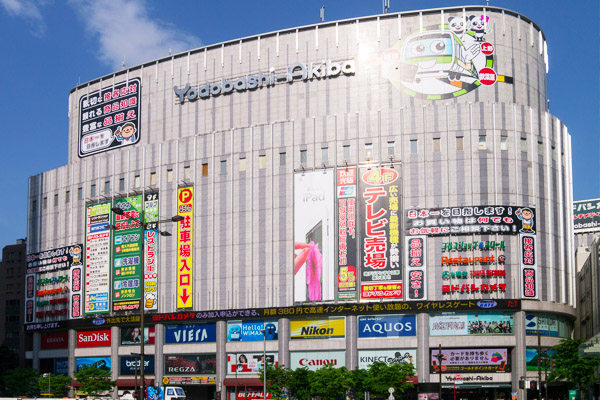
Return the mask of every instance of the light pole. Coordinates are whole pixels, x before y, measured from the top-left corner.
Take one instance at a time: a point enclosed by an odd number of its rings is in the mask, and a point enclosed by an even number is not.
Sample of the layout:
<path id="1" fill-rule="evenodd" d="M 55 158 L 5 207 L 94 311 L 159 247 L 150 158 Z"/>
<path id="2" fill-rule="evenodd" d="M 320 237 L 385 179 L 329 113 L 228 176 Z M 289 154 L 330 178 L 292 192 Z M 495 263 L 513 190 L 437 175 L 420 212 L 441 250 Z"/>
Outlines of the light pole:
<path id="1" fill-rule="evenodd" d="M 266 367 L 267 363 L 266 352 L 266 329 L 260 329 L 261 333 L 263 333 L 263 340 L 264 344 L 263 351 L 263 400 L 267 400 L 266 387 L 266 383 L 267 371 Z"/>
<path id="2" fill-rule="evenodd" d="M 48 378 L 48 397 L 50 397 L 51 391 L 51 374 L 49 373 L 44 373 L 43 376 Z"/>
<path id="3" fill-rule="evenodd" d="M 444 357 L 442 353 L 442 345 L 440 344 L 439 343 L 438 352 L 434 357 L 438 360 L 440 372 L 439 373 L 439 400 L 442 400 L 442 363 L 444 359 Z"/>
<path id="4" fill-rule="evenodd" d="M 146 222 L 144 205 L 142 206 L 141 215 L 139 219 L 131 216 L 122 209 L 118 207 L 112 207 L 111 211 L 117 215 L 129 220 L 134 221 L 141 225 L 142 229 L 142 259 L 140 284 L 141 290 L 139 309 L 140 313 L 140 391 L 138 400 L 145 400 L 145 379 L 144 356 L 145 352 L 144 311 L 145 306 L 144 299 L 145 284 L 146 262 L 146 230 L 150 229 L 157 230 L 161 236 L 170 236 L 172 235 L 168 232 L 158 230 L 158 224 L 169 222 L 178 222 L 184 219 L 182 216 L 178 215 L 171 217 L 173 218 L 158 221 Z"/>

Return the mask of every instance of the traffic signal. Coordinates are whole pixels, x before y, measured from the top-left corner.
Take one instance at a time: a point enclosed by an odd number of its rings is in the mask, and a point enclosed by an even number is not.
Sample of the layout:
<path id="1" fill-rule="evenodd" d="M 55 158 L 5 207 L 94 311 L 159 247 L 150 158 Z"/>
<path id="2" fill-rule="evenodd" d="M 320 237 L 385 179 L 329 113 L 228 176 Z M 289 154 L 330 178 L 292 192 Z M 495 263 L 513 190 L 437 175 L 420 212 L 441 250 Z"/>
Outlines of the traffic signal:
<path id="1" fill-rule="evenodd" d="M 531 381 L 529 381 L 529 388 L 527 389 L 532 390 L 537 390 L 537 381 L 533 380 Z"/>

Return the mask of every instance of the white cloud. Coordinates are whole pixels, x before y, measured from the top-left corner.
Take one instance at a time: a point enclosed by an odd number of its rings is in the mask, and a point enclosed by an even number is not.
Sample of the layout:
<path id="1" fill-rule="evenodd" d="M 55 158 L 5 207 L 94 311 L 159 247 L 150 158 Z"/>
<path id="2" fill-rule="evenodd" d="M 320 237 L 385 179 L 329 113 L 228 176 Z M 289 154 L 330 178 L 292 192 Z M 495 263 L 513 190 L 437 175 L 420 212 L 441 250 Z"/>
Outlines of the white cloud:
<path id="1" fill-rule="evenodd" d="M 90 0 L 72 0 L 71 4 L 75 6 L 86 28 L 99 42 L 98 56 L 101 61 L 116 69 L 120 68 L 124 59 L 126 66 L 132 66 L 158 58 L 168 56 L 170 48 L 173 54 L 193 48 L 200 47 L 201 43 L 199 39 L 191 35 L 182 32 L 175 26 L 148 15 L 145 0 L 108 0 L 104 1 Z M 16 1 L 14 0 L 0 0 L 1 1 Z"/>
<path id="2" fill-rule="evenodd" d="M 41 35 L 45 32 L 46 26 L 39 8 L 38 4 L 43 6 L 45 2 L 38 2 L 37 4 L 33 1 L 29 0 L 0 0 L 0 3 L 9 15 L 26 19 L 31 25 L 33 29 L 32 33 L 36 35 Z"/>

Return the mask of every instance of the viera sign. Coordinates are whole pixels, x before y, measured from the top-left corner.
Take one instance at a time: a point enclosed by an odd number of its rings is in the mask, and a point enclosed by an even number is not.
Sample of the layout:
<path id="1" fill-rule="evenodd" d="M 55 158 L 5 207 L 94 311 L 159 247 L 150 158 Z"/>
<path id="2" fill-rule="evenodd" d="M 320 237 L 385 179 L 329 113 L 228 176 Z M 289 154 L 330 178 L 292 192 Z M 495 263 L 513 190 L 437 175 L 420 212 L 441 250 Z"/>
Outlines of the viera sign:
<path id="1" fill-rule="evenodd" d="M 316 79 L 324 79 L 342 75 L 353 75 L 355 72 L 355 60 L 349 60 L 338 62 L 334 62 L 330 60 L 326 60 L 322 62 L 309 63 L 296 62 L 290 65 L 286 70 L 276 71 L 272 69 L 267 72 L 258 71 L 258 74 L 250 75 L 229 79 L 223 78 L 219 81 L 212 83 L 208 81 L 198 87 L 192 87 L 188 82 L 182 89 L 174 85 L 174 92 L 182 105 L 186 100 L 193 101 L 200 99 L 206 99 L 212 96 L 217 96 L 231 93 L 235 91 L 240 92 L 260 88 L 264 86 L 270 87 L 280 83 L 292 83 L 298 80 L 306 81 Z"/>

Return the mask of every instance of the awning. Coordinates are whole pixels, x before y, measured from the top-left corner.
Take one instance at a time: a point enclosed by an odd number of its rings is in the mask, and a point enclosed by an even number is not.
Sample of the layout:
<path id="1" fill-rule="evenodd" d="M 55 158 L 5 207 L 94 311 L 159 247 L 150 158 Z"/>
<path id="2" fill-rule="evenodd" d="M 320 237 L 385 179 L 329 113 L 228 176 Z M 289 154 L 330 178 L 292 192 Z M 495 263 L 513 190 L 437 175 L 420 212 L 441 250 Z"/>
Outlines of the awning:
<path id="1" fill-rule="evenodd" d="M 242 386 L 253 387 L 263 387 L 264 384 L 265 383 L 258 378 L 244 377 L 240 377 L 236 378 L 226 378 L 222 381 L 224 386 L 238 386 L 238 387 Z"/>
<path id="2" fill-rule="evenodd" d="M 121 387 L 135 387 L 136 385 L 136 379 L 132 378 L 120 378 L 116 380 L 116 386 Z M 146 378 L 144 379 L 146 387 L 147 386 L 153 386 L 154 384 L 154 378 Z M 140 386 L 141 382 L 140 378 L 138 376 L 137 381 L 137 386 Z"/>
<path id="3" fill-rule="evenodd" d="M 497 383 L 488 383 L 472 384 L 474 383 L 468 384 L 458 384 L 455 386 L 454 385 L 442 384 L 442 388 L 447 389 L 453 389 L 454 387 L 458 390 L 460 389 L 464 389 L 487 388 L 510 388 L 513 386 L 509 383 L 503 383 L 499 382 Z"/>

